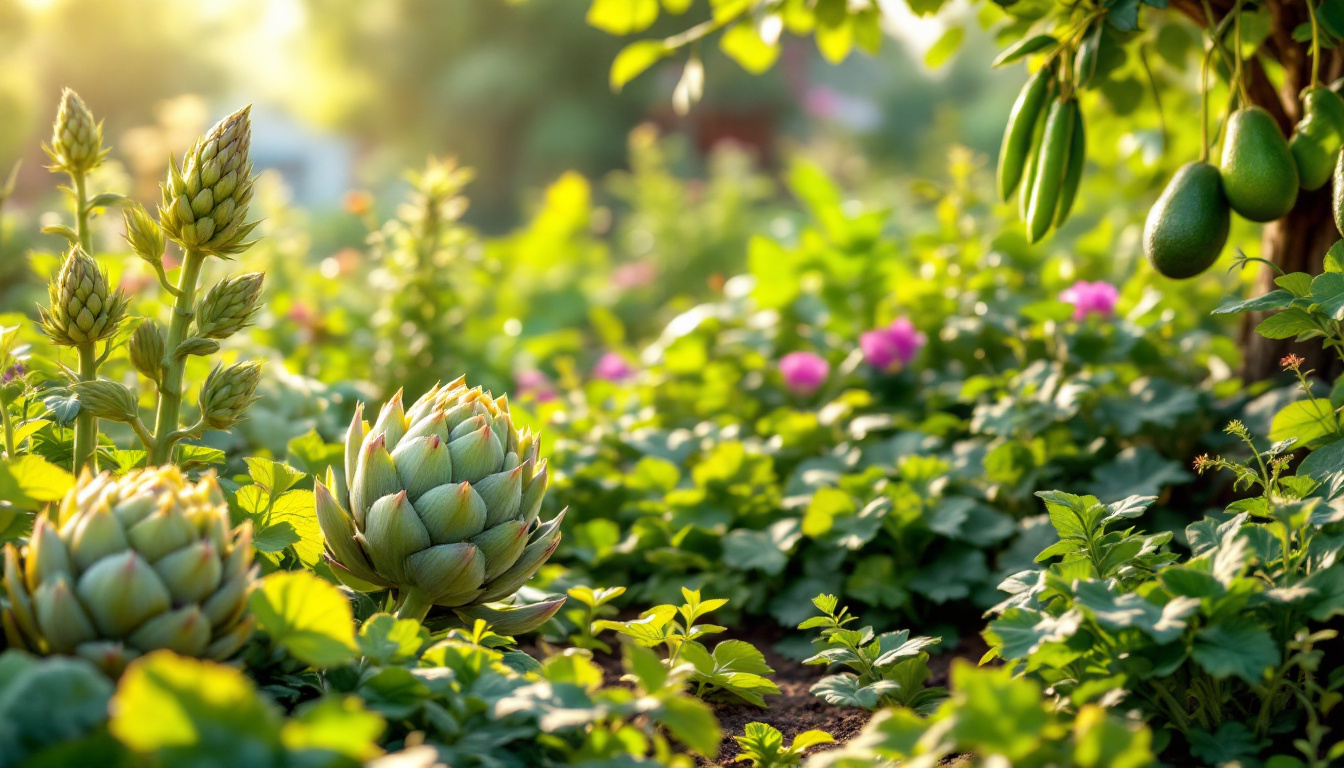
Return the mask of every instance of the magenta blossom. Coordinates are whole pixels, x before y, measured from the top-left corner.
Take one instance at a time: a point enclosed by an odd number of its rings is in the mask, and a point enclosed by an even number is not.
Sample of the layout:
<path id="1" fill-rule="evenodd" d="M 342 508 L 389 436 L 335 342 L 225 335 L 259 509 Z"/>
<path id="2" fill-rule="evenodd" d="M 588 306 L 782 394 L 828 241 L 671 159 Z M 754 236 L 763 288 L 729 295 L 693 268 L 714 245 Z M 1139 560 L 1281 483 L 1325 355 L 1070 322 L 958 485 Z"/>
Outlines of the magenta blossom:
<path id="1" fill-rule="evenodd" d="M 927 341 L 926 336 L 918 331 L 907 317 L 896 318 L 887 328 L 876 329 L 862 334 L 860 338 L 860 347 L 868 364 L 874 368 L 888 373 L 896 371 L 910 362 Z"/>
<path id="2" fill-rule="evenodd" d="M 0 374 L 0 384 L 7 384 L 25 375 L 27 371 L 26 366 L 22 363 L 16 363 Z"/>
<path id="3" fill-rule="evenodd" d="M 533 399 L 538 402 L 549 402 L 556 399 L 556 393 L 553 385 L 549 378 L 541 371 L 534 369 L 525 369 L 515 373 L 515 393 L 519 399 Z"/>
<path id="4" fill-rule="evenodd" d="M 1059 299 L 1074 306 L 1073 319 L 1079 321 L 1085 319 L 1088 314 L 1095 313 L 1104 318 L 1112 316 L 1119 294 L 1118 289 L 1113 285 L 1103 281 L 1090 282 L 1078 281 L 1072 286 L 1060 293 Z"/>
<path id="5" fill-rule="evenodd" d="M 818 355 L 808 352 L 794 352 L 784 356 L 780 361 L 779 367 L 787 387 L 796 394 L 805 396 L 815 393 L 825 382 L 829 374 L 830 367 L 827 361 Z"/>
<path id="6" fill-rule="evenodd" d="M 592 370 L 593 377 L 615 383 L 619 383 L 630 379 L 636 372 L 624 356 L 616 352 L 607 352 L 601 357 Z"/>

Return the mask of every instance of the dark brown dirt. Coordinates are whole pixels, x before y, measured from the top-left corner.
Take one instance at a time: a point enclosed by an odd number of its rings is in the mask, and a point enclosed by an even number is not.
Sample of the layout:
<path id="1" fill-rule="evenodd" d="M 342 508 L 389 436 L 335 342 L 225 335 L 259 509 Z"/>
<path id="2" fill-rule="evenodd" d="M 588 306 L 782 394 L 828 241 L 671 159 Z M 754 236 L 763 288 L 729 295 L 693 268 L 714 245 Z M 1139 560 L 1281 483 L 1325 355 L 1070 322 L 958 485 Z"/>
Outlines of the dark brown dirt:
<path id="1" fill-rule="evenodd" d="M 760 649 L 775 672 L 772 678 L 781 691 L 780 695 L 766 697 L 768 710 L 745 704 L 713 704 L 713 710 L 723 729 L 724 737 L 717 761 L 713 762 L 700 758 L 696 764 L 703 766 L 731 766 L 741 750 L 733 737 L 742 735 L 748 723 L 763 722 L 779 730 L 788 742 L 804 731 L 818 729 L 831 733 L 837 744 L 843 744 L 858 734 L 871 715 L 865 710 L 832 706 L 810 693 L 810 687 L 829 672 L 823 667 L 803 665 L 776 652 L 774 645 L 791 633 L 778 627 L 767 627 L 751 631 L 732 630 L 710 639 L 711 646 L 721 639 L 738 639 L 750 642 Z M 930 659 L 930 686 L 947 686 L 948 672 L 953 659 L 964 658 L 976 663 L 987 649 L 981 637 L 974 635 L 963 638 L 957 646 Z M 620 656 L 595 653 L 593 660 L 603 671 L 607 685 L 626 685 L 619 680 L 623 672 Z M 543 656 L 554 649 L 529 645 L 521 649 L 535 656 Z M 821 751 L 832 746 L 822 746 L 812 751 Z"/>

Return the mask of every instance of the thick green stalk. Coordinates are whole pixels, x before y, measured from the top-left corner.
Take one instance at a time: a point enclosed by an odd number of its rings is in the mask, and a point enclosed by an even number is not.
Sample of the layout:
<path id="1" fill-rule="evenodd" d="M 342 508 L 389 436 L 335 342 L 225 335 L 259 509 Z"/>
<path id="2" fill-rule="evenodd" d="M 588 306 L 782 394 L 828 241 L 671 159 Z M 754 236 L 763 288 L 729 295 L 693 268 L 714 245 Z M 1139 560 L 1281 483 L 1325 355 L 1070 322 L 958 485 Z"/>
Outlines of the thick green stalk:
<path id="1" fill-rule="evenodd" d="M 412 589 L 407 591 L 401 605 L 398 609 L 396 615 L 398 619 L 413 619 L 419 622 L 423 622 L 433 604 L 427 595 L 417 589 Z"/>
<path id="2" fill-rule="evenodd" d="M 97 421 L 92 414 L 81 409 L 76 418 L 73 452 L 73 468 L 77 475 L 84 466 L 90 467 L 93 471 L 97 472 L 96 452 L 98 428 Z M 77 345 L 76 349 L 79 356 L 78 376 L 80 381 L 88 382 L 96 380 L 97 364 L 96 343 L 90 342 Z"/>
<path id="3" fill-rule="evenodd" d="M 0 420 L 3 424 L 3 428 L 6 453 L 7 458 L 12 459 L 17 456 L 17 450 L 14 435 L 14 431 L 12 419 L 8 411 L 8 407 L 2 402 L 0 402 Z"/>
<path id="4" fill-rule="evenodd" d="M 85 174 L 81 173 L 70 175 L 75 189 L 76 221 L 76 231 L 81 246 L 91 257 L 93 253 L 91 245 L 91 234 L 88 223 L 89 213 L 87 199 Z"/>
<path id="5" fill-rule="evenodd" d="M 76 475 L 86 465 L 96 472 L 97 468 L 96 454 L 98 427 L 96 418 L 90 413 L 81 411 L 76 418 L 73 452 L 73 468 Z M 70 177 L 73 185 L 75 196 L 76 232 L 83 250 L 92 257 L 91 238 L 88 222 L 88 211 L 85 173 L 70 173 Z M 77 372 L 80 381 L 93 381 L 97 379 L 98 362 L 94 343 L 78 344 L 79 364 Z"/>
<path id="6" fill-rule="evenodd" d="M 173 446 L 180 437 L 174 435 L 178 430 L 185 358 L 175 354 L 177 348 L 186 338 L 193 319 L 195 296 L 201 269 L 206 257 L 197 251 L 188 251 L 185 256 L 167 339 L 165 346 L 166 360 L 158 390 L 158 406 L 154 430 L 155 444 L 149 459 L 150 465 L 163 465 L 170 461 Z"/>

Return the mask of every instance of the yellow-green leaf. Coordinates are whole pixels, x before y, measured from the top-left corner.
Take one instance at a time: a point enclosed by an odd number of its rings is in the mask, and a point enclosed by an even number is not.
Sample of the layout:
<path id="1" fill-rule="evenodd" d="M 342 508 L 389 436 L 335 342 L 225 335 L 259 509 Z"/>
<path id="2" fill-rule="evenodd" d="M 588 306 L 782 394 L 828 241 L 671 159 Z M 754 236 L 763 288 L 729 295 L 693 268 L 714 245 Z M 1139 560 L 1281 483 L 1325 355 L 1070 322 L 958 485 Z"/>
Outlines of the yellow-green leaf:
<path id="1" fill-rule="evenodd" d="M 623 86 L 645 71 L 670 53 L 668 48 L 661 40 L 644 40 L 632 43 L 624 48 L 614 59 L 610 72 L 610 84 L 613 90 L 619 92 Z"/>
<path id="2" fill-rule="evenodd" d="M 335 753 L 362 763 L 384 753 L 375 742 L 384 730 L 385 722 L 381 716 L 366 709 L 362 701 L 357 696 L 327 697 L 302 708 L 297 717 L 283 725 L 282 738 L 285 747 L 290 750 L 323 750 Z"/>
<path id="3" fill-rule="evenodd" d="M 331 667 L 345 663 L 357 655 L 353 615 L 349 603 L 335 586 L 306 571 L 278 572 L 266 578 L 261 587 L 250 594 L 249 605 L 260 626 L 273 641 L 301 661 L 319 667 Z"/>
<path id="4" fill-rule="evenodd" d="M 965 34 L 964 28 L 960 26 L 954 26 L 947 29 L 939 39 L 926 51 L 924 59 L 926 65 L 932 69 L 936 69 L 944 65 L 960 48 L 964 40 Z"/>
<path id="5" fill-rule="evenodd" d="M 633 34 L 645 30 L 656 21 L 659 11 L 659 0 L 593 0 L 586 17 L 586 21 L 589 25 L 615 35 Z"/>
<path id="6" fill-rule="evenodd" d="M 780 51 L 778 44 L 771 45 L 762 39 L 755 25 L 748 20 L 733 25 L 723 35 L 720 41 L 722 51 L 737 62 L 744 69 L 753 74 L 761 74 L 770 69 L 779 57 Z"/>
<path id="7" fill-rule="evenodd" d="M 819 50 L 825 59 L 834 64 L 840 63 L 847 57 L 853 46 L 853 32 L 850 20 L 847 16 L 843 22 L 833 27 L 818 26 L 815 32 L 815 39 Z"/>
<path id="8" fill-rule="evenodd" d="M 36 502 L 47 502 L 59 500 L 73 487 L 74 478 L 68 471 L 49 462 L 37 455 L 25 455 L 11 461 L 0 463 L 0 497 L 20 505 L 29 506 Z"/>
<path id="9" fill-rule="evenodd" d="M 139 753 L 156 754 L 163 764 L 185 765 L 208 756 L 215 765 L 270 764 L 279 745 L 279 710 L 259 695 L 252 681 L 236 668 L 217 663 L 181 657 L 165 650 L 154 652 L 133 662 L 123 675 L 111 703 L 109 730 L 120 742 Z"/>

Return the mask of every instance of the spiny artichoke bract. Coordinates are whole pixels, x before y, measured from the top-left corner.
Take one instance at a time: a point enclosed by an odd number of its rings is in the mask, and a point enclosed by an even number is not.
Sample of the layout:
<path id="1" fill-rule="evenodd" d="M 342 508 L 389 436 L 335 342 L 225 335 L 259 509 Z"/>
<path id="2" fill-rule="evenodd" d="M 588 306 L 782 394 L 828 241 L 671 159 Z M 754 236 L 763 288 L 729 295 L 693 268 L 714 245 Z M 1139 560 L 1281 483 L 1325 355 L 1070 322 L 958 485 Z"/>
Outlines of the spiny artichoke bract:
<path id="1" fill-rule="evenodd" d="M 56 278 L 49 285 L 49 307 L 39 307 L 42 328 L 54 344 L 65 346 L 73 346 L 100 341 L 115 335 L 125 315 L 128 300 L 120 290 L 110 291 L 106 276 L 93 258 L 76 244 L 71 247 Z"/>
<path id="2" fill-rule="evenodd" d="M 402 617 L 423 619 L 433 605 L 451 608 L 463 619 L 485 618 L 501 634 L 523 633 L 544 623 L 564 602 L 560 600 L 502 609 L 484 606 L 513 596 L 549 557 L 559 543 L 562 513 L 543 525 L 537 520 L 547 483 L 546 461 L 539 458 L 539 436 L 513 428 L 506 397 L 496 399 L 460 379 L 446 386 L 436 386 L 408 409 L 403 409 L 400 392 L 388 403 L 367 433 L 359 406 L 347 435 L 345 464 L 348 492 L 339 502 L 329 488 L 332 482 L 316 484 L 316 512 L 327 543 L 326 559 L 340 579 L 359 591 L 394 590 Z"/>
<path id="3" fill-rule="evenodd" d="M 244 223 L 253 189 L 252 166 L 249 158 L 250 142 L 250 105 L 219 121 L 186 155 L 180 167 L 175 160 L 171 163 L 167 181 L 162 187 L 162 196 L 159 212 L 160 224 L 168 238 L 179 244 L 185 250 L 223 257 L 238 253 L 251 245 L 246 239 L 257 223 Z"/>
<path id="4" fill-rule="evenodd" d="M 5 545 L 3 583 L 9 606 L 0 616 L 9 645 L 43 654 L 77 655 L 89 659 L 115 677 L 134 657 L 159 649 L 222 661 L 233 656 L 252 633 L 254 619 L 245 612 L 247 597 L 258 572 L 252 564 L 251 523 L 230 530 L 228 508 L 213 476 L 192 484 L 176 467 L 132 471 L 121 478 L 85 473 L 60 504 L 56 521 L 38 515 L 29 544 L 21 550 L 10 544 Z"/>

